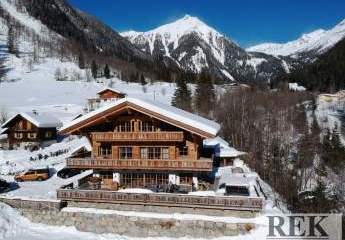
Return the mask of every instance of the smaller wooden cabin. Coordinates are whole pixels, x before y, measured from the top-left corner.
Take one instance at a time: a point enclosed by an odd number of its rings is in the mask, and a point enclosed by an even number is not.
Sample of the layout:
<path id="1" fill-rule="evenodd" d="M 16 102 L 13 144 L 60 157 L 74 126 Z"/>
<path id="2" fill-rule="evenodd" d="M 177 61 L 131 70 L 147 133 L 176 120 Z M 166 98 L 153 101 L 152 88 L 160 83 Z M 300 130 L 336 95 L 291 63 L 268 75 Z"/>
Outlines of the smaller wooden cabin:
<path id="1" fill-rule="evenodd" d="M 47 146 L 57 141 L 57 128 L 61 126 L 61 122 L 56 118 L 52 116 L 47 114 L 42 114 L 34 111 L 32 112 L 26 112 L 20 113 L 15 115 L 4 123 L 1 127 L 4 131 L 3 134 L 7 134 L 8 145 L 10 149 L 22 147 L 26 148 L 35 149 L 35 148 Z"/>
<path id="2" fill-rule="evenodd" d="M 239 151 L 234 148 L 230 146 L 228 142 L 218 136 L 217 137 L 208 139 L 205 139 L 203 142 L 204 148 L 207 149 L 213 153 L 214 153 L 215 165 L 216 166 L 218 167 L 233 166 L 234 159 L 235 160 L 241 158 L 239 157 L 243 157 L 248 154 L 247 153 Z"/>
<path id="3" fill-rule="evenodd" d="M 87 112 L 89 112 L 98 109 L 98 108 L 103 106 L 105 103 L 115 101 L 119 99 L 127 97 L 126 96 L 126 94 L 120 91 L 113 88 L 107 87 L 97 93 L 97 97 L 88 99 L 87 108 Z"/>

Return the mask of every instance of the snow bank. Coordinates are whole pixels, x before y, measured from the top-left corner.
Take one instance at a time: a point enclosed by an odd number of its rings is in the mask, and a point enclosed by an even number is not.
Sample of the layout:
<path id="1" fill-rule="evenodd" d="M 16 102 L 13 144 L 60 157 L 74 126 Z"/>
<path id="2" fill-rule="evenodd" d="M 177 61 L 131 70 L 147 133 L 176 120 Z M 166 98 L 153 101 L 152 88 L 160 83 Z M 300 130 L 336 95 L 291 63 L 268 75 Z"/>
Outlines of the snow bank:
<path id="1" fill-rule="evenodd" d="M 298 85 L 298 83 L 289 83 L 289 90 L 294 91 L 306 91 L 306 88 L 302 86 Z"/>
<path id="2" fill-rule="evenodd" d="M 122 189 L 118 190 L 118 192 L 129 193 L 144 193 L 142 194 L 148 193 L 152 193 L 154 192 L 148 189 L 134 188 L 125 188 L 127 189 Z"/>

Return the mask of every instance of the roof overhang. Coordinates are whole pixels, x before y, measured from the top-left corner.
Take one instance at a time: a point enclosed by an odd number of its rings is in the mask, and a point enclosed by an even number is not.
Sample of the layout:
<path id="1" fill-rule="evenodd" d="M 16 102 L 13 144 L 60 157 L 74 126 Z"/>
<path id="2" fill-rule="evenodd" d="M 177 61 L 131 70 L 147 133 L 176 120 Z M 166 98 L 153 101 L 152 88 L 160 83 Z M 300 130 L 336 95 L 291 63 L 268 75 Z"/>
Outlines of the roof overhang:
<path id="1" fill-rule="evenodd" d="M 65 135 L 70 134 L 74 134 L 80 132 L 84 128 L 91 126 L 103 121 L 109 117 L 124 110 L 129 109 L 139 112 L 165 122 L 172 125 L 190 132 L 199 136 L 203 138 L 211 138 L 216 136 L 217 130 L 215 134 L 211 133 L 192 125 L 176 119 L 174 119 L 168 116 L 139 105 L 134 103 L 130 101 L 125 100 L 123 101 L 118 101 L 121 103 L 115 105 L 99 111 L 95 111 L 85 115 L 78 121 L 77 119 L 66 126 L 60 129 L 59 133 Z"/>

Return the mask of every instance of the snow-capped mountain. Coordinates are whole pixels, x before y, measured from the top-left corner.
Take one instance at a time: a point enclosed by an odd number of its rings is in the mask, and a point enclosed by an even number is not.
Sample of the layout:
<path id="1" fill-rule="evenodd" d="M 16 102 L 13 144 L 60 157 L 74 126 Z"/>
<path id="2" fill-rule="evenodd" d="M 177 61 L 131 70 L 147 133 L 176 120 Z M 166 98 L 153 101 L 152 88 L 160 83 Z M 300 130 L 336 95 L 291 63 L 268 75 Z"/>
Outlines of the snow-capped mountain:
<path id="1" fill-rule="evenodd" d="M 308 57 L 312 58 L 325 52 L 331 48 L 342 39 L 345 37 L 345 19 L 342 21 L 333 28 L 329 30 L 319 29 L 308 34 L 304 34 L 299 38 L 295 40 L 285 43 L 265 43 L 250 47 L 251 48 L 246 49 L 247 51 L 256 52 L 260 52 L 276 56 L 290 56 L 295 58 L 302 57 Z"/>
<path id="2" fill-rule="evenodd" d="M 182 18 L 174 22 L 167 24 L 146 32 L 127 31 L 120 34 L 125 37 L 140 49 L 154 56 L 163 56 L 172 60 L 179 66 L 185 70 L 199 73 L 205 68 L 212 74 L 224 79 L 251 81 L 263 78 L 269 78 L 280 72 L 285 72 L 283 61 L 281 59 L 264 54 L 252 53 L 249 54 L 230 39 L 205 23 L 196 17 L 187 15 Z"/>

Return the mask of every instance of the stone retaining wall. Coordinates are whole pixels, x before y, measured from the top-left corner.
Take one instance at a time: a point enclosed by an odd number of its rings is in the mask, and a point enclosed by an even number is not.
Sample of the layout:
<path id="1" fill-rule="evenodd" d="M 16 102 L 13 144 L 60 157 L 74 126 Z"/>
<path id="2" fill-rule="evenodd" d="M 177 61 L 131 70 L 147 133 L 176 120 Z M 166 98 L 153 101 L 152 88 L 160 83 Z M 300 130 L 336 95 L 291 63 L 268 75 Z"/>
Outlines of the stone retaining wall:
<path id="1" fill-rule="evenodd" d="M 252 223 L 230 223 L 199 220 L 161 219 L 156 218 L 138 217 L 118 215 L 114 213 L 108 214 L 84 212 L 53 211 L 49 210 L 38 211 L 29 209 L 19 209 L 22 215 L 33 222 L 54 225 L 75 226 L 78 230 L 97 233 L 111 233 L 135 237 L 175 237 L 189 236 L 195 238 L 211 238 L 223 236 L 232 236 L 247 233 L 256 226 Z"/>

